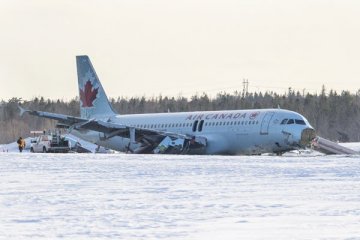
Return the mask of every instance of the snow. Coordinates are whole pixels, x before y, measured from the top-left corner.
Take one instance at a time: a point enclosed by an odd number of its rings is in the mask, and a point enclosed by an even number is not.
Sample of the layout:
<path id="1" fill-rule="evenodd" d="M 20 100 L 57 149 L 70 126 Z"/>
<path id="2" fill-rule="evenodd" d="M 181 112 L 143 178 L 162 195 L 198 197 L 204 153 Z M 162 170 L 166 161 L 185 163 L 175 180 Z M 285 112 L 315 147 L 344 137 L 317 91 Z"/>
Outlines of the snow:
<path id="1" fill-rule="evenodd" d="M 360 158 L 356 156 L 289 156 L 285 157 L 263 156 L 242 157 L 214 156 L 129 155 L 125 154 L 56 154 L 0 153 L 0 239 L 52 239 L 56 238 L 73 239 L 265 239 L 360 239 Z"/>
<path id="2" fill-rule="evenodd" d="M 338 143 L 343 146 L 351 149 L 355 151 L 360 152 L 360 143 L 358 142 L 350 142 L 346 143 Z"/>

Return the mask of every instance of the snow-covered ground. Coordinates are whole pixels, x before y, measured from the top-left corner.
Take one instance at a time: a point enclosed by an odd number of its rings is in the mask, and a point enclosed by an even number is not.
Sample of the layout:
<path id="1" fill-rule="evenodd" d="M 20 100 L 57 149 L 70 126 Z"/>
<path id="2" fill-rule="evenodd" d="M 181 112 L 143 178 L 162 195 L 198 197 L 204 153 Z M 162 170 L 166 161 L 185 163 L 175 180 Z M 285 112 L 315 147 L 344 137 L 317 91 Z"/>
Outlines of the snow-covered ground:
<path id="1" fill-rule="evenodd" d="M 338 143 L 343 146 L 351 149 L 360 153 L 360 143 L 358 142 L 351 142 L 347 143 Z"/>
<path id="2" fill-rule="evenodd" d="M 93 154 L 58 154 L 0 153 L 0 239 L 52 239 L 56 238 L 75 239 L 326 239 L 360 239 L 360 156 L 275 157 L 271 156 L 245 157 L 203 156 L 172 156 L 115 154 L 111 155 Z"/>

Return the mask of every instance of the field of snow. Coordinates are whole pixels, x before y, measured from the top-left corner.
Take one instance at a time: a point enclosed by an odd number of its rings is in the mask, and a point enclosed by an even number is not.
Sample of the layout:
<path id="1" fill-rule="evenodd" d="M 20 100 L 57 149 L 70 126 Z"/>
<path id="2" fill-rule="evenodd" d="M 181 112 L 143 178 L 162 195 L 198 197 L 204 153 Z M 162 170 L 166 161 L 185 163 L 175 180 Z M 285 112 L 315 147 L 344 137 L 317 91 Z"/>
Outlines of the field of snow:
<path id="1" fill-rule="evenodd" d="M 271 156 L 247 157 L 131 155 L 121 154 L 104 155 L 100 154 L 60 154 L 0 153 L 0 239 L 52 239 L 56 238 L 75 239 L 249 239 L 360 239 L 360 156 L 275 157 Z"/>

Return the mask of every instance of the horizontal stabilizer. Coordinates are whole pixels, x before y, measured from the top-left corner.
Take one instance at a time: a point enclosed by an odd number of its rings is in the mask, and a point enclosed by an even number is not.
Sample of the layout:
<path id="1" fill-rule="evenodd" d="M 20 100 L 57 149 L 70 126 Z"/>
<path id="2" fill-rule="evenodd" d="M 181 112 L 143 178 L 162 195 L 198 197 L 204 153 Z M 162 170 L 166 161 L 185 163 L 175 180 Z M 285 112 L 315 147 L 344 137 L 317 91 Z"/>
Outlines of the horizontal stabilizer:
<path id="1" fill-rule="evenodd" d="M 36 116 L 50 119 L 60 121 L 61 123 L 62 124 L 67 125 L 71 125 L 88 121 L 89 120 L 77 117 L 61 114 L 53 113 L 49 112 L 37 111 L 25 109 L 19 106 L 18 107 L 20 110 L 20 116 L 22 116 L 26 113 Z"/>
<path id="2" fill-rule="evenodd" d="M 19 105 L 18 106 L 18 107 L 20 111 L 20 116 L 21 118 L 24 114 L 24 113 L 28 111 L 29 110 L 27 110 L 23 108 Z"/>

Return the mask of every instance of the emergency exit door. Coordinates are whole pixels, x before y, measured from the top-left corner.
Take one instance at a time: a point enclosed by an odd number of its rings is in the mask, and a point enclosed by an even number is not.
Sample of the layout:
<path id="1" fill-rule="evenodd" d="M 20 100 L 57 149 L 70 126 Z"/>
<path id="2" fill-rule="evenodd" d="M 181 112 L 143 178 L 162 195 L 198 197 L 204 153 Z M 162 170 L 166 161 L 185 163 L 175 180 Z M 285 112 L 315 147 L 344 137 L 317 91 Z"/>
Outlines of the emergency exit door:
<path id="1" fill-rule="evenodd" d="M 261 123 L 260 134 L 263 135 L 267 135 L 269 132 L 269 128 L 270 122 L 272 118 L 275 113 L 273 112 L 267 112 L 264 117 Z"/>

